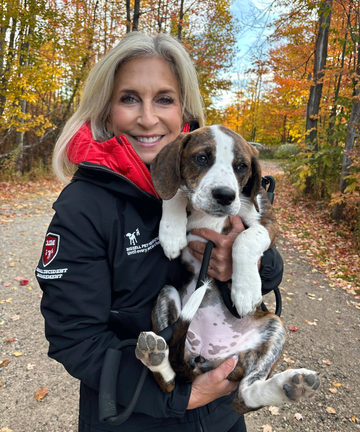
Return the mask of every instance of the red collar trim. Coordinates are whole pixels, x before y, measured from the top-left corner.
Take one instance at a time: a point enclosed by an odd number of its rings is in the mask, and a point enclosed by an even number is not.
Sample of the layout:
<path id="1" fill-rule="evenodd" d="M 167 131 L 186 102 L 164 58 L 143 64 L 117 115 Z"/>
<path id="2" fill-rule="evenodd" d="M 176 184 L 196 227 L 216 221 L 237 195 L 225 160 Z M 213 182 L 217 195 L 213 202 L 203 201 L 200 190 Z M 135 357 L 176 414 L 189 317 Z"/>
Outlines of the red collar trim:
<path id="1" fill-rule="evenodd" d="M 126 137 L 121 135 L 112 138 L 104 142 L 100 142 L 93 139 L 91 131 L 90 123 L 88 122 L 81 127 L 72 139 L 67 151 L 67 155 L 70 162 L 77 165 L 85 161 L 106 166 L 115 172 L 124 176 L 141 189 L 158 197 L 153 185 L 149 170 L 135 151 Z M 189 123 L 186 123 L 183 128 L 183 132 L 187 133 L 191 130 Z"/>

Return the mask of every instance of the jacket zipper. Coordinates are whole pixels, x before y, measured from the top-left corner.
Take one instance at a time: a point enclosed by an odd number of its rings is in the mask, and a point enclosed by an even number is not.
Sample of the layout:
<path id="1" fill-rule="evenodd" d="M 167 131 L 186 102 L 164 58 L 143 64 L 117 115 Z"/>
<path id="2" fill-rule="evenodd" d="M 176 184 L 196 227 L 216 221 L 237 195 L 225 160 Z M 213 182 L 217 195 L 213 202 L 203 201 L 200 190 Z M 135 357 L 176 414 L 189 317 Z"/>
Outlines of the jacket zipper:
<path id="1" fill-rule="evenodd" d="M 153 186 L 149 181 L 145 173 L 143 168 L 138 162 L 135 157 L 133 157 L 126 144 L 124 144 L 121 138 L 121 137 L 118 136 L 117 139 L 120 140 L 123 148 L 126 152 L 128 156 L 133 162 L 136 166 L 139 172 L 140 172 L 143 179 L 147 184 L 150 188 L 151 188 L 156 192 Z"/>

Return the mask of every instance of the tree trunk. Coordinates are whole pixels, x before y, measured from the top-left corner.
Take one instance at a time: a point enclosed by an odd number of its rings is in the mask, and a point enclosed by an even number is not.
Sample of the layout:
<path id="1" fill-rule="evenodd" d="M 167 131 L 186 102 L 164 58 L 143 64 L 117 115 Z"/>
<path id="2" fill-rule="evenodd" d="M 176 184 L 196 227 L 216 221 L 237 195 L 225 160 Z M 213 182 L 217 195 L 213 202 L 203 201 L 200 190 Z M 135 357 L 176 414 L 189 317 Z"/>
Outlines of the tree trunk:
<path id="1" fill-rule="evenodd" d="M 349 170 L 351 162 L 350 158 L 345 152 L 353 149 L 356 133 L 359 129 L 360 111 L 360 91 L 359 86 L 360 66 L 360 44 L 358 41 L 357 52 L 356 78 L 354 81 L 354 100 L 348 125 L 343 158 L 339 190 L 341 194 L 343 194 L 348 184 L 346 177 L 349 175 Z M 339 220 L 343 218 L 344 203 L 334 205 L 332 213 L 333 218 Z M 360 27 L 358 36 L 360 37 Z"/>
<path id="2" fill-rule="evenodd" d="M 184 10 L 183 12 L 184 4 L 184 0 L 181 0 L 180 6 L 179 17 L 178 29 L 178 33 L 177 37 L 180 42 L 182 39 L 182 32 L 183 24 Z"/>
<path id="3" fill-rule="evenodd" d="M 132 31 L 138 31 L 138 25 L 140 13 L 140 0 L 135 0 L 134 6 L 133 23 Z"/>
<path id="4" fill-rule="evenodd" d="M 126 0 L 126 12 L 127 20 L 126 29 L 126 33 L 130 33 L 131 29 L 131 13 L 130 0 Z"/>
<path id="5" fill-rule="evenodd" d="M 310 93 L 307 107 L 306 130 L 307 138 L 310 142 L 315 144 L 315 151 L 317 151 L 317 145 L 315 141 L 317 137 L 317 128 L 318 116 L 322 92 L 323 84 L 321 80 L 324 74 L 324 70 L 326 63 L 329 31 L 331 16 L 332 0 L 324 0 L 320 10 L 319 29 L 316 44 L 314 65 L 313 78 L 313 84 L 310 89 Z"/>

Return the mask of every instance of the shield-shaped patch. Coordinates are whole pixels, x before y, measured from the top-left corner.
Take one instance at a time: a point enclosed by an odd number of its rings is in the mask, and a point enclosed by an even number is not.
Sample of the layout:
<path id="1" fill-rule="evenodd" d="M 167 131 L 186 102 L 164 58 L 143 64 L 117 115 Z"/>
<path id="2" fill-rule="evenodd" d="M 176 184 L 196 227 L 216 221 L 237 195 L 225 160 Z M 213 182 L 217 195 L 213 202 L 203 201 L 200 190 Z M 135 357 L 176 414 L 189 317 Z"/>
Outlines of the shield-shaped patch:
<path id="1" fill-rule="evenodd" d="M 57 254 L 59 249 L 60 237 L 60 235 L 52 233 L 49 232 L 46 236 L 45 243 L 42 260 L 43 262 L 43 266 L 45 267 L 53 261 Z"/>

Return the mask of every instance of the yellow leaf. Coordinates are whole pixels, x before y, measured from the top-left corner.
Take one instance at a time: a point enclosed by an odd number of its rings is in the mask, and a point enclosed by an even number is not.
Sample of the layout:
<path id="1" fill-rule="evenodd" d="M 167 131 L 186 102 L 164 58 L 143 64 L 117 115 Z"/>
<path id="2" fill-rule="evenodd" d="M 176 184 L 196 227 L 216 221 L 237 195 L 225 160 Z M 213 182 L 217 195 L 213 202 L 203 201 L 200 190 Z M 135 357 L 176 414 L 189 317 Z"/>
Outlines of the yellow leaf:
<path id="1" fill-rule="evenodd" d="M 14 352 L 13 355 L 17 357 L 22 356 L 22 353 L 17 351 L 18 352 Z"/>

